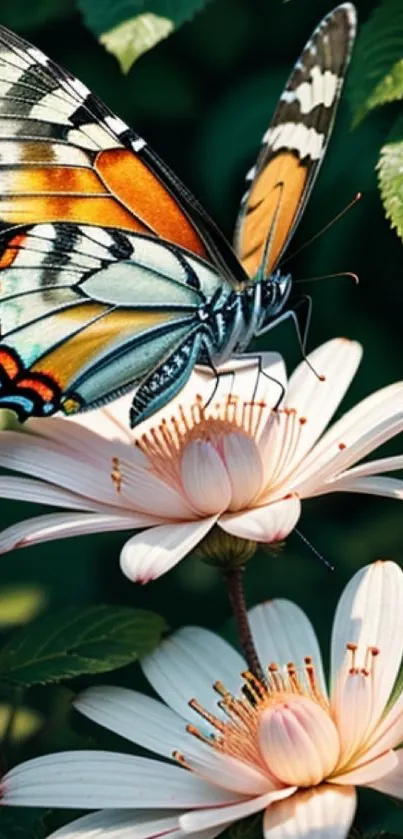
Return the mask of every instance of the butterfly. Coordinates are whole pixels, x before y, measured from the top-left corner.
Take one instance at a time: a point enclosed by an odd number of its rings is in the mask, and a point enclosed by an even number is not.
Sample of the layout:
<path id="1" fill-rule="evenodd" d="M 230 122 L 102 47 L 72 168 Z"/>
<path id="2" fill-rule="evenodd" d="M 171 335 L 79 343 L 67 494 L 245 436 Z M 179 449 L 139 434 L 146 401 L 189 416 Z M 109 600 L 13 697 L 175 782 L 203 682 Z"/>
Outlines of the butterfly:
<path id="1" fill-rule="evenodd" d="M 0 26 L 0 407 L 14 410 L 21 421 L 33 416 L 46 417 L 60 410 L 68 415 L 99 406 L 133 388 L 135 392 L 130 411 L 131 428 L 154 413 L 180 392 L 197 363 L 216 367 L 247 348 L 253 337 L 263 333 L 292 311 L 288 307 L 292 278 L 277 267 L 300 219 L 328 143 L 355 34 L 357 13 L 350 3 L 342 3 L 321 21 L 297 61 L 262 142 L 256 163 L 247 176 L 247 189 L 240 206 L 233 249 L 198 201 L 139 135 L 106 108 L 82 83 L 16 35 Z"/>

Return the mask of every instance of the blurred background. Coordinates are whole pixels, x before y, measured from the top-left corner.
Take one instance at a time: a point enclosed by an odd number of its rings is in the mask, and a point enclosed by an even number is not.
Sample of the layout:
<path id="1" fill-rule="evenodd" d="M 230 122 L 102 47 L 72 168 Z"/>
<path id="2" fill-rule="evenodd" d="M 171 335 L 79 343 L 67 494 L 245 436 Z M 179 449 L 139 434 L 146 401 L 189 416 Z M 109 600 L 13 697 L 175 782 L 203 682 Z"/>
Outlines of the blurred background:
<path id="1" fill-rule="evenodd" d="M 2 0 L 0 22 L 24 36 L 77 76 L 149 142 L 199 198 L 227 235 L 231 237 L 247 169 L 251 166 L 287 76 L 313 28 L 332 7 L 332 0 L 290 0 L 213 0 L 188 24 L 140 58 L 125 76 L 114 57 L 106 52 L 86 27 L 71 0 Z M 359 191 L 363 198 L 329 230 L 286 264 L 296 279 L 348 271 L 358 273 L 360 285 L 347 278 L 328 279 L 306 287 L 314 302 L 308 349 L 334 336 L 345 335 L 363 342 L 363 362 L 342 409 L 402 376 L 403 244 L 386 220 L 378 189 L 375 168 L 380 148 L 390 131 L 391 113 L 398 117 L 400 103 L 375 111 L 353 131 L 347 84 L 327 156 L 300 227 L 288 250 L 289 257 L 337 215 Z M 143 588 L 132 585 L 119 572 L 118 557 L 124 536 L 104 534 L 21 550 L 1 558 L 0 626 L 6 639 L 12 625 L 29 617 L 33 612 L 89 603 L 128 604 L 152 609 L 163 615 L 171 628 L 190 622 L 222 630 L 230 618 L 229 605 L 218 572 L 191 556 L 161 580 Z M 402 508 L 395 500 L 341 495 L 306 502 L 300 530 L 336 569 L 331 574 L 294 535 L 276 558 L 261 551 L 246 570 L 245 583 L 249 604 L 274 596 L 293 598 L 308 611 L 327 650 L 332 610 L 344 585 L 355 569 L 377 558 L 402 559 Z M 95 739 L 108 748 L 113 738 L 68 714 L 70 693 L 87 683 L 82 679 L 65 686 L 32 689 L 24 700 L 32 712 L 46 717 L 46 727 L 26 728 L 14 746 L 13 760 Z M 379 796 L 364 795 L 357 827 L 361 830 L 398 829 L 403 813 Z M 281 327 L 261 342 L 261 346 L 283 350 L 290 368 L 300 359 L 292 327 Z M 29 504 L 1 502 L 1 527 L 46 510 Z M 144 688 L 137 667 L 133 665 L 108 676 L 108 681 Z M 357 2 L 360 23 L 366 20 L 376 4 L 370 0 Z"/>

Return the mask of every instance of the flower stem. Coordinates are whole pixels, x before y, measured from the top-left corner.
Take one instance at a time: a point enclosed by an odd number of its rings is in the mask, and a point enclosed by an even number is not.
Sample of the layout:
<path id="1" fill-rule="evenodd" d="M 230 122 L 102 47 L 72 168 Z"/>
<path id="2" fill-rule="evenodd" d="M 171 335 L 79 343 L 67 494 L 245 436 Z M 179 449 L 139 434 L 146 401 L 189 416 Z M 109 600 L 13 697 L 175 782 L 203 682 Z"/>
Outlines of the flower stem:
<path id="1" fill-rule="evenodd" d="M 243 582 L 243 573 L 244 569 L 238 568 L 224 573 L 224 577 L 226 581 L 228 593 L 237 627 L 241 646 L 250 670 L 260 682 L 265 683 L 265 678 L 258 657 L 250 627 L 247 612 Z"/>

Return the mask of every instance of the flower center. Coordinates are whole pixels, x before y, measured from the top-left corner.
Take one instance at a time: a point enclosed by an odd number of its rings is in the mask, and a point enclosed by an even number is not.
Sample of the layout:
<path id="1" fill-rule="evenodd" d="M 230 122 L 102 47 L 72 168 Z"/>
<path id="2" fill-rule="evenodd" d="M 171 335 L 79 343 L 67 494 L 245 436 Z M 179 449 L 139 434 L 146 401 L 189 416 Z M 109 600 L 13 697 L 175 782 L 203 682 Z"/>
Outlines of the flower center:
<path id="1" fill-rule="evenodd" d="M 256 440 L 267 417 L 267 408 L 265 402 L 244 401 L 235 395 L 227 395 L 206 407 L 201 396 L 197 396 L 190 408 L 186 410 L 180 405 L 170 420 L 165 419 L 144 433 L 136 443 L 148 459 L 152 472 L 187 496 L 188 500 L 199 514 L 212 514 L 226 509 L 239 510 L 252 501 L 261 486 L 263 469 Z"/>
<path id="2" fill-rule="evenodd" d="M 222 754 L 254 767 L 281 784 L 305 787 L 319 784 L 332 772 L 338 761 L 340 749 L 338 733 L 330 714 L 328 701 L 317 684 L 312 658 L 306 657 L 304 670 L 299 674 L 291 662 L 282 672 L 275 664 L 269 665 L 267 682 L 260 682 L 249 672 L 241 674 L 244 680 L 241 699 L 234 697 L 221 682 L 215 683 L 214 689 L 220 696 L 219 706 L 224 713 L 221 719 L 207 712 L 194 698 L 189 704 L 212 726 L 214 733 L 208 737 L 192 724 L 187 726 L 187 731 Z M 191 768 L 186 761 L 186 756 L 175 751 L 174 756 L 183 765 Z"/>

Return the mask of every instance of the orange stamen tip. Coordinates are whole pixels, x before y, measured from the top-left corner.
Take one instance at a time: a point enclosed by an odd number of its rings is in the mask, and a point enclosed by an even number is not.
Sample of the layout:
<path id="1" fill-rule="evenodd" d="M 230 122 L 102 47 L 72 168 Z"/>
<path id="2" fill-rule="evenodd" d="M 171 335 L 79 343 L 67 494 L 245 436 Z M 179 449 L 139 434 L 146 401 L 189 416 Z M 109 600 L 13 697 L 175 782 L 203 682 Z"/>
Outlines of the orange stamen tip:
<path id="1" fill-rule="evenodd" d="M 341 451 L 342 450 L 346 449 L 346 444 L 342 442 L 341 441 L 338 445 L 338 447 Z"/>
<path id="2" fill-rule="evenodd" d="M 321 382 L 325 382 L 326 380 L 326 376 L 322 374 L 320 375 L 318 376 L 320 377 L 318 377 Z"/>
<path id="3" fill-rule="evenodd" d="M 305 417 L 300 417 L 299 421 L 300 425 L 303 425 L 307 423 L 307 418 Z"/>

